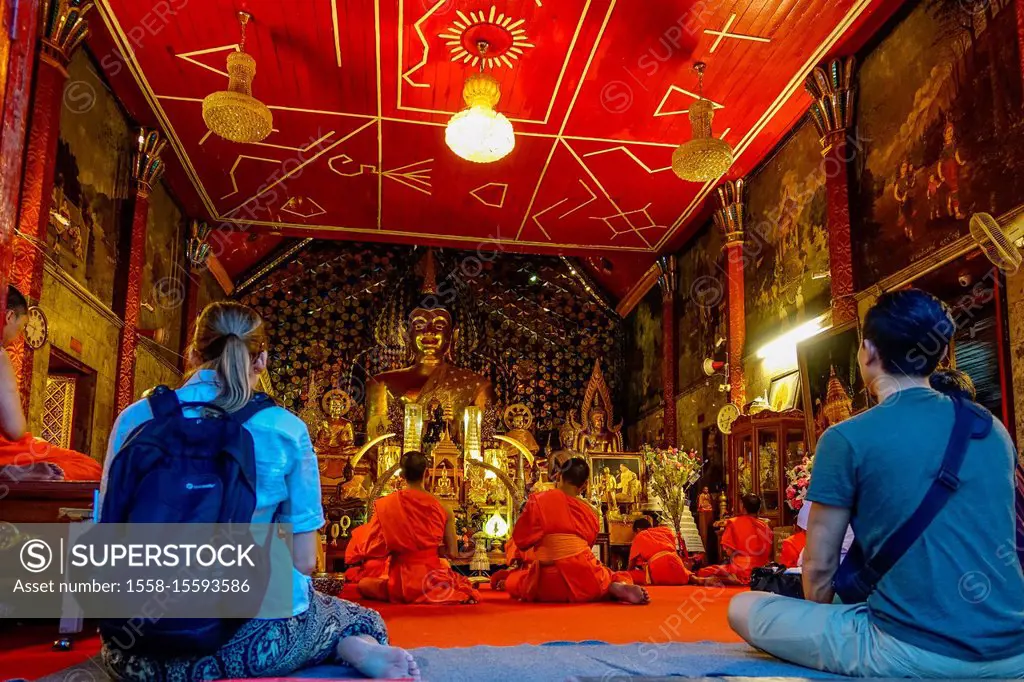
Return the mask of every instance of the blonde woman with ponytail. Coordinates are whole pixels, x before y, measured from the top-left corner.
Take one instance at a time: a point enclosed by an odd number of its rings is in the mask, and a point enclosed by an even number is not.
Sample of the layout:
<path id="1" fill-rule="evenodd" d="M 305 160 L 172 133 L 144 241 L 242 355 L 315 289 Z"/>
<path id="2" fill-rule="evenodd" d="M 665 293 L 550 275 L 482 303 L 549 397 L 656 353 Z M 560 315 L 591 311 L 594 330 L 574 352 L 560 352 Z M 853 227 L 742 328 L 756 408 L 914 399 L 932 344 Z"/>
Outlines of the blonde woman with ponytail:
<path id="1" fill-rule="evenodd" d="M 318 531 L 324 525 L 318 465 L 305 424 L 288 410 L 274 405 L 256 413 L 243 424 L 253 438 L 256 468 L 256 506 L 252 523 L 289 522 L 293 527 L 292 618 L 275 620 L 255 619 L 248 621 L 213 656 L 156 658 L 133 653 L 130 646 L 121 647 L 115 639 L 104 639 L 103 660 L 114 679 L 199 679 L 286 676 L 302 668 L 334 661 L 348 664 L 371 678 L 419 678 L 419 670 L 410 653 L 390 646 L 384 622 L 376 611 L 313 591 L 310 575 L 315 569 Z M 187 357 L 191 375 L 175 393 L 180 403 L 210 403 L 230 414 L 238 412 L 254 398 L 260 375 L 268 368 L 268 332 L 256 311 L 233 301 L 210 303 L 198 317 Z M 128 407 L 117 419 L 108 448 L 101 494 L 105 490 L 110 464 L 131 433 L 154 417 L 148 401 L 143 399 Z"/>

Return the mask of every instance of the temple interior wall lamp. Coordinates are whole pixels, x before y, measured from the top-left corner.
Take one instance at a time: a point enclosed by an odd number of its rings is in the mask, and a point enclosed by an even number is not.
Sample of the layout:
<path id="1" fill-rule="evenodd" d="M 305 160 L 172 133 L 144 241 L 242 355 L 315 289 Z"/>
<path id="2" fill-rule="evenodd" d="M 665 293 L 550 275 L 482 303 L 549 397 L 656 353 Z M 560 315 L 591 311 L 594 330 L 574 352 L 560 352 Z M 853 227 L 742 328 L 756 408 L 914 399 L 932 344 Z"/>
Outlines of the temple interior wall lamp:
<path id="1" fill-rule="evenodd" d="M 769 342 L 760 348 L 757 352 L 757 356 L 764 364 L 764 368 L 770 372 L 775 372 L 797 368 L 797 344 L 816 335 L 824 329 L 827 315 L 826 315 L 806 322 L 792 329 Z"/>
<path id="2" fill-rule="evenodd" d="M 228 90 L 211 93 L 202 101 L 202 113 L 204 121 L 210 130 L 219 136 L 232 142 L 249 143 L 262 141 L 271 133 L 273 125 L 273 116 L 268 107 L 252 96 L 252 82 L 255 74 L 256 64 L 254 58 L 245 51 L 246 27 L 252 15 L 239 11 L 238 16 L 241 27 L 241 37 L 238 49 L 227 56 L 227 69 L 229 76 Z"/>

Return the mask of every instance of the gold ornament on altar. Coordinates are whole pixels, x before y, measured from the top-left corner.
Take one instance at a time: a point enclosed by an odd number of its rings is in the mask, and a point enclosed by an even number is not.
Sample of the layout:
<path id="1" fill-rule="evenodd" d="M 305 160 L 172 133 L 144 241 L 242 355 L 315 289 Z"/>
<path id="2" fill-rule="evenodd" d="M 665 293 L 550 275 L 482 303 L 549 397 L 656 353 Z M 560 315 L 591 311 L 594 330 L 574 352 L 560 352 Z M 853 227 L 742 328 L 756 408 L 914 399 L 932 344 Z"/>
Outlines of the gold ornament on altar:
<path id="1" fill-rule="evenodd" d="M 256 64 L 254 58 L 245 52 L 246 26 L 252 15 L 240 11 L 238 15 L 241 26 L 241 38 L 237 52 L 230 53 L 227 59 L 227 70 L 229 74 L 228 90 L 211 93 L 202 101 L 202 116 L 208 128 L 219 136 L 232 142 L 251 143 L 262 141 L 271 133 L 273 125 L 273 117 L 270 108 L 252 96 L 252 82 L 255 74 Z"/>
<path id="2" fill-rule="evenodd" d="M 830 369 L 830 377 L 827 385 L 826 398 L 822 411 L 828 427 L 839 423 L 852 416 L 852 400 L 835 373 L 835 369 L 833 365 Z"/>
<path id="3" fill-rule="evenodd" d="M 728 171 L 733 162 L 733 152 L 729 145 L 722 140 L 714 137 L 712 133 L 712 122 L 714 115 L 714 104 L 703 97 L 703 76 L 706 66 L 703 62 L 698 62 L 693 66 L 698 75 L 698 99 L 690 106 L 689 115 L 693 138 L 679 146 L 673 153 L 672 166 L 675 173 L 683 180 L 701 182 L 717 180 Z"/>
<path id="4" fill-rule="evenodd" d="M 507 429 L 506 436 L 514 439 L 521 443 L 535 456 L 539 451 L 540 447 L 531 431 L 534 419 L 532 412 L 526 404 L 516 403 L 506 408 L 503 414 L 503 418 Z M 503 448 L 511 457 L 517 453 L 517 449 L 509 444 L 503 444 Z"/>
<path id="5" fill-rule="evenodd" d="M 574 450 L 581 453 L 620 452 L 624 449 L 621 431 L 622 425 L 610 426 L 613 420 L 611 395 L 598 361 L 594 366 L 586 391 L 583 404 L 579 413 L 581 421 L 577 423 L 574 410 L 569 412 L 567 425 L 562 430 L 563 446 L 569 445 Z M 567 444 L 566 437 L 571 439 Z"/>
<path id="6" fill-rule="evenodd" d="M 455 114 L 448 122 L 445 132 L 445 140 L 448 147 L 459 157 L 475 163 L 489 163 L 497 161 L 508 155 L 515 146 L 514 131 L 512 125 L 505 116 L 494 109 L 500 98 L 500 85 L 495 78 L 482 72 L 489 43 L 480 40 L 476 45 L 480 56 L 485 58 L 481 61 L 481 72 L 468 77 L 464 83 L 463 96 L 467 108 Z"/>

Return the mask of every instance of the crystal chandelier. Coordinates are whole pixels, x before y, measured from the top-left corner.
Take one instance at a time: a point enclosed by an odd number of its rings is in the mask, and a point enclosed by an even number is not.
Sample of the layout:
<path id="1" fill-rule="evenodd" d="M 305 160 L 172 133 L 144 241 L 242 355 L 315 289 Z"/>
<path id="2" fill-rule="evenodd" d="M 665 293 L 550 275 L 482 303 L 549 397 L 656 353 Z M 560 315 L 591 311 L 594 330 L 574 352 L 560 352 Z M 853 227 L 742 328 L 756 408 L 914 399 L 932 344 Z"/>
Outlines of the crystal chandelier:
<path id="1" fill-rule="evenodd" d="M 483 72 L 484 59 L 481 59 L 481 72 L 468 77 L 464 83 L 463 96 L 467 108 L 455 114 L 448 122 L 445 133 L 446 145 L 458 156 L 469 161 L 479 163 L 490 163 L 500 160 L 510 153 L 515 145 L 514 128 L 505 116 L 494 109 L 500 98 L 500 86 L 497 80 Z M 482 41 L 477 44 L 482 58 L 489 45 Z"/>
<path id="2" fill-rule="evenodd" d="M 679 146 L 673 153 L 672 166 L 675 173 L 683 180 L 701 182 L 716 180 L 726 173 L 733 163 L 733 153 L 728 143 L 712 136 L 712 121 L 714 114 L 714 104 L 703 97 L 703 75 L 706 65 L 702 62 L 698 62 L 693 66 L 698 75 L 698 99 L 690 108 L 689 115 L 693 138 Z"/>
<path id="3" fill-rule="evenodd" d="M 190 235 L 186 245 L 186 255 L 189 261 L 194 268 L 201 268 L 205 265 L 210 249 L 210 245 L 207 239 L 212 229 L 204 222 L 197 220 L 193 220 L 191 224 Z"/>
<path id="4" fill-rule="evenodd" d="M 227 59 L 227 68 L 229 75 L 228 89 L 210 94 L 203 100 L 202 107 L 203 118 L 209 129 L 221 137 L 234 142 L 249 143 L 262 141 L 270 134 L 273 123 L 272 114 L 268 107 L 252 96 L 252 83 L 256 66 L 254 58 L 245 52 L 246 25 L 251 17 L 247 12 L 238 12 L 241 28 L 241 39 L 238 51 L 230 53 Z"/>

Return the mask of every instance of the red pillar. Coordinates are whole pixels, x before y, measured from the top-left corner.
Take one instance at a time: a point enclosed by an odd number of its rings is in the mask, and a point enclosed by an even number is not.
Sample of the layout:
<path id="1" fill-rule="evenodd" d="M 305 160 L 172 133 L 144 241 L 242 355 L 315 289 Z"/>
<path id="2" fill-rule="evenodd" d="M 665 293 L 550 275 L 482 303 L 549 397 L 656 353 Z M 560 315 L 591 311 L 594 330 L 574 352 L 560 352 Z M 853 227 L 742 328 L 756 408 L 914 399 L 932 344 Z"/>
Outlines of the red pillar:
<path id="1" fill-rule="evenodd" d="M 3 28 L 4 54 L 6 61 L 0 62 L 0 96 L 2 104 L 0 115 L 0 158 L 4 159 L 0 167 L 0 320 L 5 318 L 7 286 L 14 257 L 14 236 L 17 225 L 18 202 L 21 185 L 24 153 L 32 93 L 32 66 L 36 51 L 39 13 L 35 3 L 0 0 L 0 24 Z"/>
<path id="2" fill-rule="evenodd" d="M 675 403 L 676 387 L 676 313 L 675 309 L 676 293 L 676 268 L 674 256 L 662 256 L 658 261 L 662 273 L 659 279 L 662 296 L 662 306 L 663 356 L 662 361 L 664 413 L 663 418 L 664 446 L 672 447 L 677 445 L 677 424 Z"/>
<path id="3" fill-rule="evenodd" d="M 834 326 L 857 320 L 858 315 L 853 276 L 850 213 L 850 201 L 847 160 L 847 145 L 844 131 L 843 136 L 835 141 L 823 155 L 826 178 L 827 218 L 831 280 L 832 320 Z"/>
<path id="4" fill-rule="evenodd" d="M 826 177 L 827 215 L 831 279 L 832 321 L 836 326 L 856 319 L 858 315 L 854 292 L 850 227 L 850 199 L 848 177 L 849 151 L 857 151 L 847 140 L 847 131 L 853 128 L 854 99 L 853 94 L 855 61 L 852 56 L 833 60 L 826 65 L 817 67 L 807 78 L 805 87 L 814 99 L 809 112 L 819 134 L 822 147 L 823 167 Z"/>
<path id="5" fill-rule="evenodd" d="M 136 183 L 136 195 L 130 239 L 130 249 L 127 271 L 127 284 L 125 289 L 124 324 L 121 332 L 117 371 L 115 413 L 119 413 L 134 401 L 134 386 L 138 323 L 141 300 L 142 275 L 146 257 L 145 249 L 149 202 L 149 195 L 152 186 L 162 174 L 163 166 L 160 155 L 166 143 L 156 131 L 142 129 L 138 132 L 137 147 L 133 167 L 133 176 Z"/>
<path id="6" fill-rule="evenodd" d="M 91 2 L 75 0 L 53 0 L 42 19 L 43 35 L 40 42 L 38 66 L 34 83 L 31 116 L 26 147 L 18 224 L 21 236 L 15 241 L 11 280 L 33 304 L 38 302 L 42 290 L 43 256 L 52 194 L 63 90 L 68 76 L 66 68 L 75 50 L 88 33 L 88 24 L 84 17 L 92 7 Z M 10 355 L 15 371 L 19 377 L 19 388 L 23 402 L 27 406 L 31 387 L 33 354 L 22 339 L 12 346 Z M 4 156 L 5 165 L 11 159 Z"/>
<path id="7" fill-rule="evenodd" d="M 733 181 L 726 181 L 717 191 L 719 207 L 713 215 L 713 220 L 723 235 L 725 245 L 727 288 L 728 338 L 727 342 L 730 392 L 730 401 L 742 410 L 745 403 L 745 377 L 743 366 L 745 344 L 744 251 L 744 216 L 743 179 Z"/>

